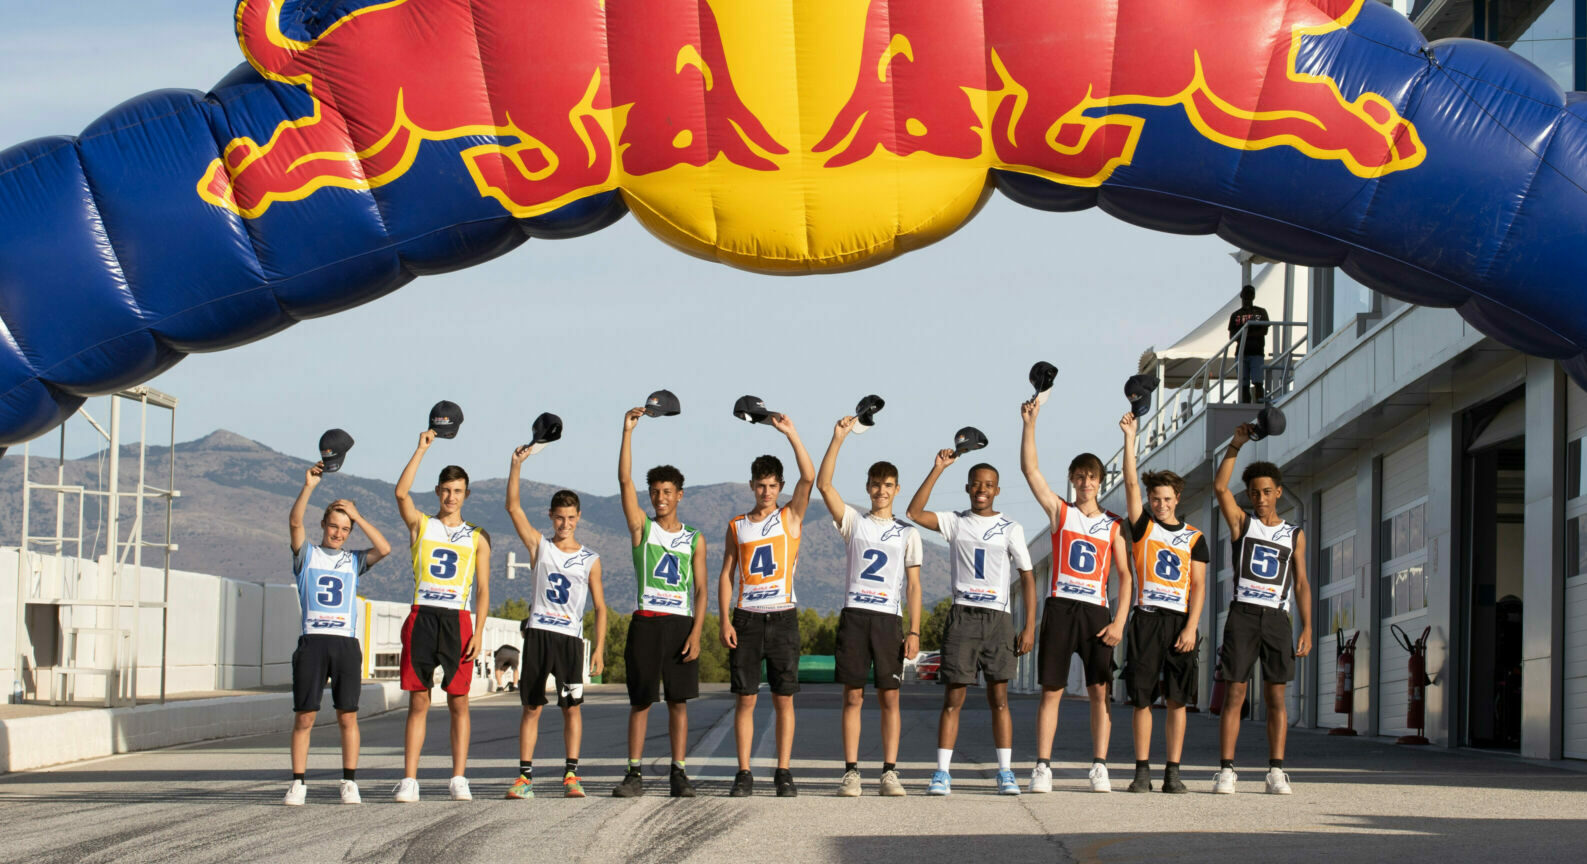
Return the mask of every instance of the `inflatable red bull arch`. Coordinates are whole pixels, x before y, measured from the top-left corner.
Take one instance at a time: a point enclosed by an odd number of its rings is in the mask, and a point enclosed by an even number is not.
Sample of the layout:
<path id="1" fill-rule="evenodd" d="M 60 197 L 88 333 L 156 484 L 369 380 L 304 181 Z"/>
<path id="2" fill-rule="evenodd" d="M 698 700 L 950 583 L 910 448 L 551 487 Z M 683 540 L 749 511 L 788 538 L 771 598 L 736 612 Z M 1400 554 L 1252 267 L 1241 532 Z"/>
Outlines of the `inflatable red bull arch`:
<path id="1" fill-rule="evenodd" d="M 1500 46 L 1460 39 L 1429 44 L 1404 17 L 1374 0 L 826 0 L 239 0 L 235 33 L 246 62 L 207 92 L 167 90 L 140 95 L 111 110 L 79 135 L 32 140 L 0 152 L 0 447 L 52 428 L 85 398 L 148 380 L 189 353 L 224 349 L 388 293 L 419 275 L 472 266 L 529 240 L 592 233 L 631 212 L 655 235 L 686 252 L 754 271 L 791 274 L 865 267 L 948 236 L 996 192 L 1039 210 L 1101 209 L 1139 226 L 1179 233 L 1214 233 L 1245 249 L 1299 265 L 1336 266 L 1390 297 L 1456 309 L 1483 332 L 1524 352 L 1563 360 L 1578 382 L 1587 381 L 1587 102 Z"/>

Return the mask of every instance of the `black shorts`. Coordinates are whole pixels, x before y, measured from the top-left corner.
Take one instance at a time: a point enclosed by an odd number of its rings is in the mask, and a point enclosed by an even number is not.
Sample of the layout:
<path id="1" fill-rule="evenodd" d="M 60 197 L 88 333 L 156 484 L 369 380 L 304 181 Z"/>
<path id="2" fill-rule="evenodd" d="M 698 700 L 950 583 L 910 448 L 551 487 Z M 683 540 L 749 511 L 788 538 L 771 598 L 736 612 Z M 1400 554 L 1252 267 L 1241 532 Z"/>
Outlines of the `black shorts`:
<path id="1" fill-rule="evenodd" d="M 1230 604 L 1219 655 L 1218 673 L 1221 680 L 1228 682 L 1246 682 L 1256 663 L 1260 659 L 1264 684 L 1287 683 L 1294 678 L 1295 650 L 1291 619 L 1286 611 L 1237 601 Z"/>
<path id="2" fill-rule="evenodd" d="M 362 652 L 360 644 L 356 638 L 318 634 L 301 635 L 291 660 L 295 712 L 312 712 L 320 710 L 323 691 L 329 679 L 335 710 L 357 712 L 361 692 Z"/>
<path id="3" fill-rule="evenodd" d="M 1174 646 L 1187 621 L 1187 614 L 1168 610 L 1158 610 L 1136 607 L 1126 626 L 1127 655 L 1124 675 L 1127 695 L 1131 704 L 1138 708 L 1149 708 L 1161 694 L 1168 702 L 1184 705 L 1196 704 L 1198 696 L 1199 633 L 1196 646 L 1186 653 L 1175 652 Z"/>
<path id="4" fill-rule="evenodd" d="M 634 707 L 647 707 L 660 699 L 664 688 L 666 701 L 670 703 L 682 703 L 699 695 L 699 660 L 683 661 L 683 653 L 694 625 L 694 617 L 673 614 L 646 616 L 635 613 L 630 620 L 624 652 L 625 674 L 630 703 Z"/>
<path id="5" fill-rule="evenodd" d="M 582 704 L 584 684 L 584 647 L 582 638 L 535 628 L 524 630 L 523 667 L 519 682 L 519 691 L 522 704 L 526 706 L 543 706 L 549 703 L 546 694 L 547 679 L 554 677 L 557 683 L 557 706 L 566 708 Z"/>
<path id="6" fill-rule="evenodd" d="M 732 623 L 737 635 L 737 647 L 729 651 L 731 691 L 739 695 L 753 695 L 759 690 L 761 661 L 765 661 L 767 682 L 771 693 L 778 695 L 791 695 L 799 692 L 798 669 L 801 646 L 797 610 L 792 609 L 761 613 L 735 609 L 732 615 Z"/>
<path id="7" fill-rule="evenodd" d="M 520 650 L 510 645 L 502 645 L 494 653 L 495 668 L 501 670 L 517 670 L 520 660 Z"/>
<path id="8" fill-rule="evenodd" d="M 472 683 L 472 670 L 462 665 L 462 655 L 472 636 L 473 615 L 465 610 L 415 605 L 405 621 L 401 635 L 400 684 L 402 690 L 413 692 L 431 690 L 435 670 L 439 668 L 442 673 L 441 687 L 450 696 L 468 696 Z"/>
<path id="9" fill-rule="evenodd" d="M 1071 599 L 1050 597 L 1045 602 L 1040 630 L 1038 650 L 1038 678 L 1041 688 L 1052 690 L 1066 689 L 1068 683 L 1072 655 L 1080 654 L 1087 687 L 1110 684 L 1115 668 L 1112 648 L 1095 634 L 1110 625 L 1113 615 L 1106 607 Z"/>
<path id="10" fill-rule="evenodd" d="M 865 687 L 873 663 L 875 668 L 875 685 L 878 690 L 901 688 L 903 665 L 903 636 L 901 615 L 864 609 L 846 608 L 841 611 L 836 635 L 835 676 L 837 682 L 847 687 Z"/>
<path id="11" fill-rule="evenodd" d="M 1004 682 L 1011 679 L 1016 672 L 1015 635 L 1011 614 L 1005 611 L 954 604 L 949 610 L 942 643 L 939 678 L 944 684 L 967 685 L 975 683 L 978 670 L 982 671 L 988 683 Z"/>

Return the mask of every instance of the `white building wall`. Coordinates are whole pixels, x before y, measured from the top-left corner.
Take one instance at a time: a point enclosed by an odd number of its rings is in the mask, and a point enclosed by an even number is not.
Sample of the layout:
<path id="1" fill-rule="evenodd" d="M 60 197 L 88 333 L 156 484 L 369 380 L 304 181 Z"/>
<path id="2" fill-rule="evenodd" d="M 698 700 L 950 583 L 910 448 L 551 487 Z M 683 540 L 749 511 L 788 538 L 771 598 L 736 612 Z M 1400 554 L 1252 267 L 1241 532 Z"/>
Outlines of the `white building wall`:
<path id="1" fill-rule="evenodd" d="M 1587 573 L 1581 572 L 1579 553 L 1578 560 L 1565 560 L 1564 663 L 1562 695 L 1564 715 L 1562 737 L 1563 755 L 1568 758 L 1587 759 Z M 1578 386 L 1570 384 L 1566 399 L 1566 441 L 1581 441 L 1587 434 L 1587 394 Z M 1566 502 L 1566 528 L 1568 533 L 1572 519 L 1587 520 L 1587 497 L 1579 496 Z"/>

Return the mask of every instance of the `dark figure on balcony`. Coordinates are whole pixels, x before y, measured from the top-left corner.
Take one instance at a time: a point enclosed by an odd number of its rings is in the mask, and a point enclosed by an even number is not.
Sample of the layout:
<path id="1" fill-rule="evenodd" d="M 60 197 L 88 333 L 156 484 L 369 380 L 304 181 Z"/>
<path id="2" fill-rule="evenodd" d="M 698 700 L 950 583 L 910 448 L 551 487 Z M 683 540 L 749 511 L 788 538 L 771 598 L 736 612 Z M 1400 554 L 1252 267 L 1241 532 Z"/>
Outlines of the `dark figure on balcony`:
<path id="1" fill-rule="evenodd" d="M 1244 339 L 1237 348 L 1238 374 L 1240 397 L 1242 403 L 1262 402 L 1265 394 L 1265 380 L 1264 367 L 1268 327 L 1264 324 L 1255 324 L 1245 329 Z M 1231 339 L 1237 338 L 1247 322 L 1266 322 L 1271 320 L 1266 309 L 1255 304 L 1256 288 L 1247 283 L 1241 290 L 1242 305 L 1231 315 L 1228 328 Z"/>

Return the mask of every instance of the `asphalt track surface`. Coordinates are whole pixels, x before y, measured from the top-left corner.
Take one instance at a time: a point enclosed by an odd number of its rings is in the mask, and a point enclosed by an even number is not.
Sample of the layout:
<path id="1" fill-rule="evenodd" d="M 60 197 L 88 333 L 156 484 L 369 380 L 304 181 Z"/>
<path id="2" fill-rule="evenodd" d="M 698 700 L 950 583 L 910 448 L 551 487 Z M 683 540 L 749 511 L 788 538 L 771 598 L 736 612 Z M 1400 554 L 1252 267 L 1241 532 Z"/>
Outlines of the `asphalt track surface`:
<path id="1" fill-rule="evenodd" d="M 1345 740 L 1294 730 L 1286 762 L 1295 793 L 1287 797 L 1263 795 L 1264 730 L 1248 722 L 1241 735 L 1239 795 L 1209 794 L 1217 757 L 1215 717 L 1191 716 L 1184 773 L 1192 795 L 1127 794 L 1132 767 L 1127 708 L 1114 707 L 1113 794 L 1092 794 L 1085 783 L 1088 730 L 1086 704 L 1066 700 L 1060 718 L 1053 794 L 1004 797 L 994 794 L 995 761 L 982 693 L 972 688 L 955 757 L 954 794 L 944 800 L 923 795 L 933 765 L 939 691 L 928 684 L 905 689 L 901 772 L 911 795 L 901 799 L 875 796 L 880 754 L 875 712 L 867 706 L 861 752 L 865 797 L 837 799 L 840 691 L 817 684 L 799 694 L 794 770 L 801 796 L 792 800 L 772 797 L 770 699 L 757 705 L 756 797 L 725 798 L 734 766 L 730 695 L 717 689 L 691 704 L 690 773 L 697 776 L 700 798 L 665 798 L 666 740 L 663 711 L 652 710 L 645 798 L 622 800 L 609 795 L 623 768 L 626 701 L 619 687 L 597 687 L 587 702 L 582 774 L 590 797 L 576 801 L 560 797 L 561 721 L 553 706 L 544 713 L 537 759 L 537 799 L 513 802 L 500 798 L 516 771 L 517 694 L 474 699 L 470 803 L 447 800 L 447 719 L 443 708 L 433 709 L 420 776 L 423 801 L 400 806 L 389 799 L 400 770 L 403 711 L 364 721 L 360 782 L 366 803 L 356 807 L 339 804 L 335 728 L 314 731 L 307 807 L 280 805 L 288 777 L 285 734 L 224 740 L 0 777 L 0 809 L 7 827 L 0 862 L 439 861 L 674 862 L 819 861 L 975 862 L 1276 861 L 1579 861 L 1587 830 L 1587 773 L 1486 754 L 1419 750 L 1376 740 Z M 1024 787 L 1033 757 L 1034 699 L 1015 697 L 1016 767 Z"/>

